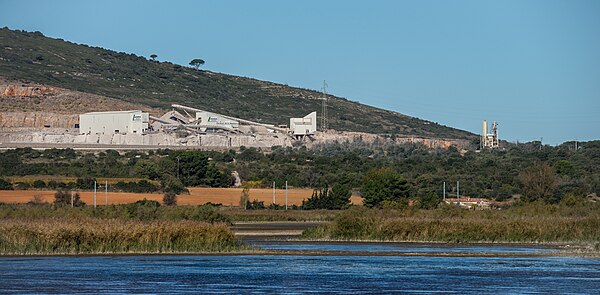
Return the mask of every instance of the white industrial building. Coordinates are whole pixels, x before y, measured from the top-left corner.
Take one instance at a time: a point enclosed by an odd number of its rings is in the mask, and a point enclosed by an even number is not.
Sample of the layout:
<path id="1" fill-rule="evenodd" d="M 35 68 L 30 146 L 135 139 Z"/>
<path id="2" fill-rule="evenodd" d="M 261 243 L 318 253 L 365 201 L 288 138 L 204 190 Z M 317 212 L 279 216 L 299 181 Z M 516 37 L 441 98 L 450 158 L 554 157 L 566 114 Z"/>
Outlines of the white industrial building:
<path id="1" fill-rule="evenodd" d="M 148 129 L 149 114 L 138 110 L 133 110 L 129 111 L 92 112 L 79 115 L 79 126 L 80 134 L 120 134 L 135 133 L 140 134 L 145 133 Z"/>
<path id="2" fill-rule="evenodd" d="M 221 115 L 204 111 L 196 112 L 196 119 L 198 124 L 202 125 L 208 129 L 212 128 L 219 129 L 238 129 L 240 124 L 238 121 L 227 118 Z"/>
<path id="3" fill-rule="evenodd" d="M 293 136 L 299 136 L 314 135 L 317 129 L 316 123 L 317 121 L 317 112 L 313 112 L 302 118 L 290 118 L 290 131 Z"/>

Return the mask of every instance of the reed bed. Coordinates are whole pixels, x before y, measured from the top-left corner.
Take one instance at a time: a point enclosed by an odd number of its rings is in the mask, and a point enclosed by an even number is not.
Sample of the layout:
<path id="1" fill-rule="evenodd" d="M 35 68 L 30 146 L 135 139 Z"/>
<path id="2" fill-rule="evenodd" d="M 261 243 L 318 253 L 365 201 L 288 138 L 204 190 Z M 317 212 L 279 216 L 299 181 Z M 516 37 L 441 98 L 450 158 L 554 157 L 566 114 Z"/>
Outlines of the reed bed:
<path id="1" fill-rule="evenodd" d="M 597 211 L 576 215 L 570 213 L 571 209 L 561 210 L 560 208 L 540 211 L 517 208 L 513 211 L 509 210 L 495 211 L 466 211 L 462 209 L 414 210 L 403 211 L 368 209 L 357 208 L 338 215 L 332 223 L 306 230 L 302 236 L 307 239 L 340 240 L 406 241 L 411 242 L 481 243 L 600 243 L 600 217 Z"/>
<path id="2" fill-rule="evenodd" d="M 117 219 L 104 219 L 82 218 L 72 220 L 48 218 L 46 219 L 2 219 L 0 225 L 0 255 L 52 255 L 63 254 L 67 255 L 84 254 L 134 254 L 183 253 L 214 252 L 241 250 L 244 246 L 238 242 L 226 224 L 221 223 L 215 224 L 186 220 L 174 221 L 140 221 Z"/>

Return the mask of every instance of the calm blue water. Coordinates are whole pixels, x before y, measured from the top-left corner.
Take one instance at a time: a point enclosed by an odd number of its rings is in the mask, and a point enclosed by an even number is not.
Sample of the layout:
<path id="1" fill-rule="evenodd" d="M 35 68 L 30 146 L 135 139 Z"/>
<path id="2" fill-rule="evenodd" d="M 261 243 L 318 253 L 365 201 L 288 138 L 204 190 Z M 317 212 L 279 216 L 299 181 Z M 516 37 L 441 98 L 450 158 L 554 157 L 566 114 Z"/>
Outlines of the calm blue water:
<path id="1" fill-rule="evenodd" d="M 370 252 L 415 253 L 462 253 L 466 252 L 473 253 L 512 253 L 516 254 L 523 253 L 547 253 L 558 252 L 559 250 L 555 248 L 547 248 L 531 246 L 497 245 L 465 245 L 443 244 L 405 243 L 384 243 L 378 242 L 370 243 L 366 242 L 360 243 L 334 242 L 297 242 L 275 241 L 249 241 L 249 244 L 263 249 L 276 250 L 300 250 L 317 251 Z"/>
<path id="2" fill-rule="evenodd" d="M 386 293 L 429 293 L 480 294 L 485 293 L 508 294 L 556 293 L 585 294 L 598 294 L 600 290 L 600 259 L 560 257 L 496 258 L 468 257 L 384 256 L 281 256 L 242 255 L 238 256 L 107 256 L 85 257 L 0 257 L 0 293 L 136 293 L 140 294 L 209 293 L 344 293 L 363 294 Z M 368 245 L 337 244 L 301 245 L 290 243 L 289 247 L 302 247 L 338 250 L 342 247 L 354 251 L 365 251 Z M 500 247 L 500 252 L 513 252 L 509 247 Z M 532 251 L 532 248 L 522 249 L 517 247 L 514 252 Z M 414 249 L 404 247 L 407 252 L 419 252 Z M 446 246 L 439 252 L 449 252 Z M 383 251 L 379 248 L 366 251 Z"/>

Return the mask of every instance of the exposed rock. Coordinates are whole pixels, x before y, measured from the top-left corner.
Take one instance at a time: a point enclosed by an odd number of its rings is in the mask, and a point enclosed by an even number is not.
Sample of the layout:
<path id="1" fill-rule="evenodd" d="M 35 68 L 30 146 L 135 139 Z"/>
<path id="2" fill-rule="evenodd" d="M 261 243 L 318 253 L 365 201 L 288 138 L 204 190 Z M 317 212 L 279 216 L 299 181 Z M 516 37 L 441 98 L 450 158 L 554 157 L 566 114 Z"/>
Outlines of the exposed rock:
<path id="1" fill-rule="evenodd" d="M 9 128 L 36 128 L 40 129 L 47 128 L 72 128 L 79 123 L 79 116 L 75 114 L 65 115 L 67 114 L 60 114 L 44 112 L 0 112 L 0 129 L 5 131 Z"/>
<path id="2" fill-rule="evenodd" d="M 108 111 L 131 110 L 139 109 L 150 113 L 154 115 L 161 115 L 164 111 L 152 108 L 142 105 L 134 104 L 107 97 L 75 91 L 45 85 L 31 84 L 15 81 L 10 81 L 0 78 L 0 110 L 3 112 L 39 112 L 53 114 L 78 114 L 95 111 Z"/>
<path id="3" fill-rule="evenodd" d="M 22 144 L 26 143 L 60 145 L 67 147 L 98 145 L 109 145 L 115 148 L 131 146 L 145 146 L 151 148 L 182 147 L 210 149 L 217 149 L 238 148 L 242 146 L 269 149 L 274 146 L 290 147 L 298 143 L 288 136 L 283 134 L 204 134 L 192 135 L 179 139 L 175 133 L 165 133 L 161 132 L 149 134 L 79 134 L 78 129 L 45 128 L 45 130 L 21 128 L 22 132 L 8 132 L 0 133 L 0 144 Z M 401 137 L 391 138 L 372 134 L 353 132 L 331 132 L 323 133 L 319 132 L 315 138 L 300 142 L 300 144 L 310 147 L 319 144 L 344 143 L 364 143 L 376 146 L 409 143 L 420 143 L 430 148 L 446 148 L 453 146 L 463 149 L 468 147 L 468 140 L 435 139 L 408 137 Z"/>
<path id="4" fill-rule="evenodd" d="M 410 143 L 419 143 L 424 145 L 429 148 L 442 148 L 446 149 L 451 146 L 455 146 L 461 148 L 467 148 L 469 145 L 469 140 L 453 139 L 427 138 L 410 136 L 386 136 L 375 134 L 356 132 L 343 132 L 331 130 L 326 132 L 318 132 L 315 140 L 307 143 L 308 146 L 317 144 L 336 143 L 355 143 L 360 142 L 372 145 L 401 144 Z"/>
<path id="5" fill-rule="evenodd" d="M 4 85 L 6 86 L 0 87 L 0 91 L 4 97 L 39 97 L 47 95 L 55 94 L 56 91 L 53 87 L 39 86 L 11 85 Z"/>

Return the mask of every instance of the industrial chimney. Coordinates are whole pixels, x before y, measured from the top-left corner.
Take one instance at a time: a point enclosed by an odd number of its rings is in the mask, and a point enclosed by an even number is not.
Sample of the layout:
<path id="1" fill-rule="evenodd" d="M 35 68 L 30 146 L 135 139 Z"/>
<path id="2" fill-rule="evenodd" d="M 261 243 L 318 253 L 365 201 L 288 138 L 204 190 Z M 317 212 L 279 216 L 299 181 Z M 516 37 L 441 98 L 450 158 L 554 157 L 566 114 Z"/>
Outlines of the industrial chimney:
<path id="1" fill-rule="evenodd" d="M 495 148 L 499 147 L 499 142 L 497 132 L 497 125 L 498 125 L 496 121 L 493 121 L 492 129 L 492 133 L 488 135 L 488 127 L 487 120 L 483 120 L 482 126 L 481 145 L 481 149 L 488 148 Z"/>

